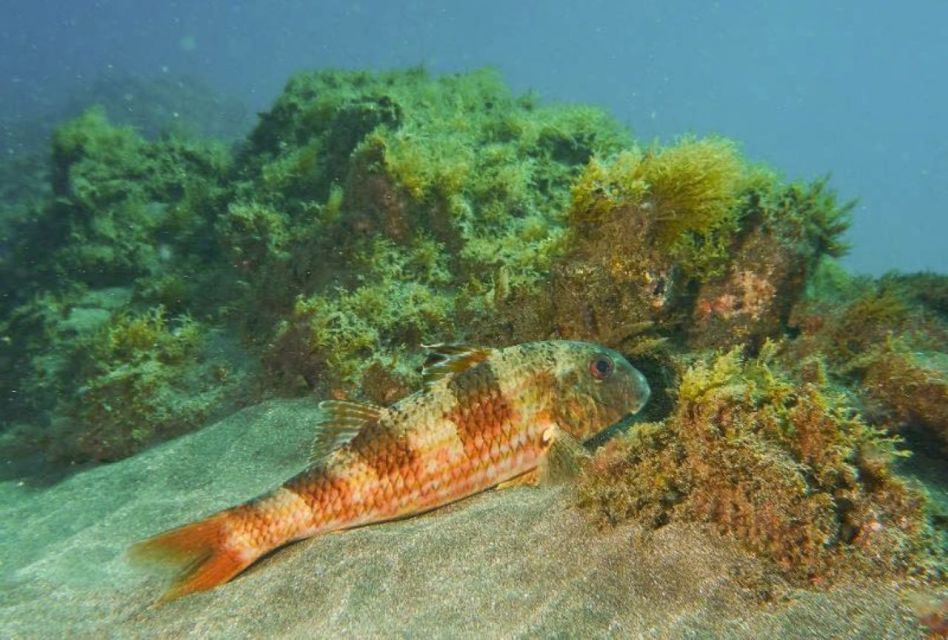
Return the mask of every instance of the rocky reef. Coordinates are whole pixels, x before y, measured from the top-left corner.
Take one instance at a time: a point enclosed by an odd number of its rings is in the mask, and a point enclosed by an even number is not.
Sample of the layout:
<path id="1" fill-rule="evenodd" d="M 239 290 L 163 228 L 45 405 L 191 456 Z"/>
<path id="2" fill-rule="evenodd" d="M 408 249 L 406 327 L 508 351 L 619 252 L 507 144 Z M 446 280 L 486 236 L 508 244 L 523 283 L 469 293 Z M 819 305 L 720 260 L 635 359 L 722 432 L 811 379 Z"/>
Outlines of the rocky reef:
<path id="1" fill-rule="evenodd" d="M 4 446 L 62 461 L 112 461 L 202 426 L 212 418 L 275 396 L 311 395 L 391 403 L 418 385 L 421 341 L 463 341 L 490 346 L 550 338 L 585 338 L 619 350 L 647 374 L 655 392 L 644 419 L 597 451 L 580 479 L 573 508 L 606 528 L 633 522 L 647 530 L 690 525 L 732 541 L 793 585 L 827 585 L 855 575 L 943 583 L 946 509 L 937 475 L 924 478 L 934 499 L 912 478 L 911 451 L 943 461 L 948 434 L 948 278 L 941 274 L 889 275 L 876 280 L 848 275 L 838 265 L 852 204 L 839 202 L 826 179 L 794 183 L 745 159 L 734 142 L 719 138 L 683 138 L 666 145 L 640 145 L 605 113 L 591 107 L 543 105 L 532 95 L 514 96 L 491 71 L 433 78 L 421 70 L 378 73 L 326 71 L 298 73 L 244 141 L 232 146 L 176 132 L 148 138 L 94 108 L 59 127 L 53 138 L 48 190 L 5 227 L 0 253 L 0 406 Z"/>
<path id="2" fill-rule="evenodd" d="M 937 577 L 942 568 L 926 552 L 936 535 L 926 516 L 924 495 L 892 472 L 892 458 L 905 453 L 897 448 L 898 440 L 865 422 L 850 403 L 827 388 L 824 378 L 804 381 L 787 374 L 778 363 L 781 356 L 775 344 L 767 342 L 758 357 L 744 360 L 737 349 L 692 363 L 681 373 L 673 414 L 660 423 L 644 423 L 628 434 L 612 439 L 593 460 L 580 487 L 580 501 L 609 526 L 630 519 L 660 527 L 676 520 L 705 522 L 735 538 L 759 556 L 769 558 L 787 579 L 809 584 L 819 584 L 841 577 L 915 573 Z"/>

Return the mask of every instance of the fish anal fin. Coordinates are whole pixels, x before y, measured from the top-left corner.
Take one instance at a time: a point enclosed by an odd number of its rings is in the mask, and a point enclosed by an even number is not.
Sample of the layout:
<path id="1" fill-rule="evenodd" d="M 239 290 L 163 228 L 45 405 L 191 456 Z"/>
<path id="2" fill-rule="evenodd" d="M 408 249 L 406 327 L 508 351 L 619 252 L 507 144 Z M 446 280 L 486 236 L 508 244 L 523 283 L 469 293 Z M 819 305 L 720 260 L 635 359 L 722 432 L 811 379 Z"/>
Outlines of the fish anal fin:
<path id="1" fill-rule="evenodd" d="M 309 461 L 315 463 L 322 461 L 335 450 L 349 443 L 364 428 L 368 425 L 377 423 L 385 409 L 373 404 L 331 400 L 320 402 L 319 407 L 321 413 L 316 422 L 317 433 L 311 449 Z"/>
<path id="2" fill-rule="evenodd" d="M 175 570 L 177 574 L 172 584 L 158 602 L 164 603 L 192 593 L 207 590 L 226 582 L 240 573 L 256 560 L 256 555 L 243 553 L 229 547 L 227 543 L 227 527 L 225 521 L 229 514 L 224 512 L 204 520 L 171 530 L 132 546 L 129 551 L 129 559 L 136 563 L 157 565 Z"/>
<path id="3" fill-rule="evenodd" d="M 494 349 L 474 347 L 457 343 L 437 343 L 422 345 L 428 352 L 422 371 L 423 383 L 428 386 L 449 375 L 461 372 L 486 360 L 492 353 Z"/>
<path id="4" fill-rule="evenodd" d="M 542 433 L 542 440 L 546 448 L 540 459 L 537 469 L 539 485 L 554 485 L 576 477 L 590 456 L 578 439 L 556 426 L 551 426 Z"/>

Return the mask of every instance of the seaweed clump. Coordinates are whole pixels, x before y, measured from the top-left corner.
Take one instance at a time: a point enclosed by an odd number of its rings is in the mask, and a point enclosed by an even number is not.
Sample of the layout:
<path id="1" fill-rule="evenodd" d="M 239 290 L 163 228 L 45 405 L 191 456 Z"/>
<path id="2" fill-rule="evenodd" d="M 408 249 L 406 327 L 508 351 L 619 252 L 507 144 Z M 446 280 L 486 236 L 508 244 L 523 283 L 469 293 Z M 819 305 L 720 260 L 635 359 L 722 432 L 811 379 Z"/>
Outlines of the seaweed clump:
<path id="1" fill-rule="evenodd" d="M 611 344 L 628 343 L 642 325 L 661 324 L 663 334 L 691 349 L 726 348 L 742 343 L 751 352 L 787 329 L 791 309 L 821 257 L 846 251 L 839 238 L 848 226 L 851 204 L 839 204 L 825 181 L 783 184 L 776 175 L 744 162 L 731 142 L 715 138 L 698 140 L 688 138 L 666 148 L 626 150 L 609 159 L 593 158 L 573 185 L 569 213 L 569 250 L 552 265 L 554 321 L 562 335 L 597 338 Z"/>
<path id="2" fill-rule="evenodd" d="M 405 345 L 417 345 L 433 336 L 448 334 L 453 308 L 451 297 L 442 289 L 450 280 L 437 247 L 429 241 L 419 241 L 407 253 L 400 251 L 389 241 L 378 239 L 357 256 L 367 274 L 365 281 L 351 288 L 299 296 L 289 317 L 279 325 L 273 342 L 268 346 L 264 361 L 274 383 L 290 389 L 303 383 L 334 397 L 345 397 L 358 393 L 365 373 L 370 370 L 387 372 L 388 382 L 384 388 L 365 386 L 362 390 L 375 402 L 392 401 L 390 388 L 406 389 L 418 382 L 417 357 L 402 354 Z"/>
<path id="3" fill-rule="evenodd" d="M 824 178 L 812 182 L 783 184 L 775 175 L 762 169 L 754 169 L 743 186 L 740 197 L 741 232 L 729 249 L 730 255 L 725 273 L 698 285 L 690 318 L 685 328 L 691 348 L 725 348 L 744 343 L 752 353 L 767 339 L 787 332 L 794 302 L 803 294 L 809 279 L 824 258 L 842 256 L 848 248 L 840 238 L 849 225 L 853 202 L 840 203 Z"/>
<path id="4" fill-rule="evenodd" d="M 131 128 L 112 126 L 101 109 L 93 108 L 59 127 L 54 134 L 50 179 L 51 199 L 35 203 L 10 229 L 10 239 L 0 260 L 0 360 L 9 374 L 0 379 L 0 396 L 7 424 L 32 424 L 31 439 L 55 457 L 77 460 L 112 459 L 127 455 L 162 435 L 171 435 L 201 424 L 196 410 L 189 419 L 177 419 L 186 412 L 169 409 L 174 394 L 186 406 L 185 387 L 173 388 L 176 380 L 188 380 L 195 389 L 206 389 L 217 381 L 211 371 L 192 360 L 170 363 L 165 356 L 145 358 L 142 352 L 128 360 L 104 348 L 102 335 L 120 335 L 130 330 L 128 318 L 151 314 L 156 337 L 178 331 L 177 321 L 165 322 L 170 317 L 191 317 L 186 334 L 202 333 L 200 344 L 214 343 L 212 323 L 231 287 L 220 280 L 219 253 L 207 244 L 210 224 L 219 205 L 231 156 L 223 145 L 171 136 L 148 142 Z M 110 379 L 102 378 L 109 370 L 116 374 Z M 135 435 L 120 436 L 122 429 Z"/>
<path id="5" fill-rule="evenodd" d="M 859 372 L 861 393 L 866 399 L 867 411 L 880 421 L 898 428 L 910 425 L 930 429 L 941 441 L 943 446 L 948 447 L 948 355 L 943 351 L 918 352 L 904 339 L 888 338 L 884 343 L 854 363 Z"/>
<path id="6" fill-rule="evenodd" d="M 944 309 L 940 302 L 948 289 L 948 278 L 931 274 L 908 276 L 887 275 L 877 281 L 849 276 L 833 263 L 825 260 L 793 311 L 792 322 L 801 334 L 792 347 L 797 359 L 819 353 L 824 356 L 833 379 L 848 387 L 861 402 L 862 409 L 873 421 L 895 431 L 909 426 L 927 430 L 946 447 L 948 442 L 948 340 Z"/>
<path id="7" fill-rule="evenodd" d="M 707 280 L 724 271 L 728 250 L 739 228 L 738 197 L 746 168 L 732 143 L 719 139 L 687 139 L 667 148 L 653 147 L 646 152 L 634 147 L 607 158 L 593 158 L 573 184 L 567 218 L 567 251 L 555 260 L 551 268 L 550 310 L 545 312 L 561 336 L 600 340 L 608 345 L 632 349 L 643 329 L 656 322 L 666 326 L 665 336 L 671 335 L 678 320 L 690 305 L 688 291 L 693 282 Z"/>
<path id="8" fill-rule="evenodd" d="M 139 314 L 120 311 L 91 336 L 84 348 L 76 352 L 70 368 L 83 383 L 76 393 L 62 402 L 51 451 L 76 459 L 113 460 L 125 457 L 156 441 L 191 430 L 204 423 L 211 413 L 225 410 L 223 399 L 234 396 L 234 386 L 239 383 L 239 370 L 210 350 L 208 329 L 188 316 L 169 318 L 160 306 Z M 81 431 L 72 428 L 71 423 L 86 425 Z"/>
<path id="9" fill-rule="evenodd" d="M 679 264 L 687 275 L 706 276 L 713 274 L 726 262 L 724 252 L 732 235 L 737 231 L 739 211 L 736 207 L 745 167 L 732 142 L 722 139 L 685 139 L 670 147 L 650 149 L 644 152 L 637 149 L 623 151 L 607 163 L 593 159 L 572 187 L 572 202 L 569 214 L 572 226 L 601 225 L 614 215 L 625 217 L 660 252 Z"/>
<path id="10" fill-rule="evenodd" d="M 769 342 L 757 358 L 744 360 L 737 350 L 693 362 L 682 374 L 674 411 L 662 422 L 645 424 L 607 444 L 595 457 L 580 485 L 580 503 L 603 522 L 612 524 L 632 519 L 658 527 L 672 521 L 700 522 L 733 537 L 760 557 L 768 558 L 791 582 L 818 585 L 846 575 L 900 575 L 913 572 L 937 574 L 935 535 L 927 520 L 923 494 L 893 473 L 893 458 L 903 455 L 897 441 L 883 431 L 866 423 L 841 395 L 832 393 L 819 383 L 796 380 L 777 363 L 777 346 Z"/>

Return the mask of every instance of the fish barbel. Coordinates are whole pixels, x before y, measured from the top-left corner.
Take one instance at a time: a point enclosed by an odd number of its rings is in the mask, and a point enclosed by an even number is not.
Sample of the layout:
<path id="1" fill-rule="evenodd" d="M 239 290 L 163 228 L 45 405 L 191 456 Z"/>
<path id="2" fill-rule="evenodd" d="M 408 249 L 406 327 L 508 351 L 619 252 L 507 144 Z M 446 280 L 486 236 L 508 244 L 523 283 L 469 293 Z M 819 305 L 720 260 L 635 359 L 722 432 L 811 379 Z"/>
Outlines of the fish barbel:
<path id="1" fill-rule="evenodd" d="M 551 460 L 579 447 L 582 442 L 644 406 L 651 392 L 643 375 L 616 352 L 595 344 L 571 341 L 545 341 L 517 345 L 501 349 L 476 349 L 452 345 L 431 345 L 423 389 L 387 407 L 343 401 L 321 402 L 311 466 L 279 487 L 252 500 L 138 543 L 131 548 L 132 557 L 179 568 L 179 575 L 162 599 L 169 600 L 225 583 L 270 551 L 290 542 L 319 534 L 421 513 L 502 484 L 536 483 L 550 468 Z"/>

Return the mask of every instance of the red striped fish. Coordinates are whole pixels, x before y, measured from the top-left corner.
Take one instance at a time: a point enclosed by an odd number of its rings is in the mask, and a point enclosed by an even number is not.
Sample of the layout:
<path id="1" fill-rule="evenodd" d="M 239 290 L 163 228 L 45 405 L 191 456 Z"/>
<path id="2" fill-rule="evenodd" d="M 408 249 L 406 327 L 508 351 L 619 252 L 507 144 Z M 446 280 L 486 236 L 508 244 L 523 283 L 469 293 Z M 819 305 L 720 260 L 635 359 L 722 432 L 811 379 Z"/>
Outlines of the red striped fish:
<path id="1" fill-rule="evenodd" d="M 569 341 L 545 341 L 518 345 L 502 349 L 474 349 L 450 345 L 434 345 L 424 372 L 425 388 L 388 407 L 337 401 L 322 402 L 312 465 L 279 487 L 245 503 L 143 541 L 132 548 L 133 558 L 158 562 L 179 569 L 178 577 L 162 598 L 168 600 L 224 584 L 268 552 L 289 542 L 324 533 L 421 513 L 502 484 L 535 483 L 549 471 L 553 457 L 567 458 L 579 449 L 579 443 L 645 406 L 651 391 L 643 375 L 616 352 L 595 344 Z"/>

